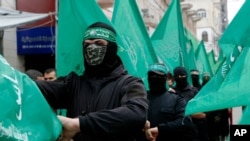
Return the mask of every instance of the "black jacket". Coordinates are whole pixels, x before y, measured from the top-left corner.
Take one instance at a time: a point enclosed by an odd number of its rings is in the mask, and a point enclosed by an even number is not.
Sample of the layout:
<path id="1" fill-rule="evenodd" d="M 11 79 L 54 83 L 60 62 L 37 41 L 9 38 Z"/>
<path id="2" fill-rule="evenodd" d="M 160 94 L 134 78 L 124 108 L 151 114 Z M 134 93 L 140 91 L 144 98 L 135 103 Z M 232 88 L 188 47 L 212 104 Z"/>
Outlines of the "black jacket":
<path id="1" fill-rule="evenodd" d="M 150 94 L 150 92 L 148 92 L 149 107 L 148 114 L 148 119 L 150 122 L 151 129 L 153 127 L 158 127 L 159 134 L 157 138 L 157 141 L 165 141 L 169 140 L 178 141 L 187 141 L 190 139 L 187 139 L 185 135 L 187 130 L 189 130 L 193 125 L 191 118 L 192 117 L 186 116 L 185 115 L 185 108 L 186 104 L 185 99 L 175 94 L 169 93 L 171 92 L 166 91 L 165 93 L 161 94 Z M 146 141 L 145 136 L 144 139 L 140 139 Z"/>
<path id="2" fill-rule="evenodd" d="M 198 92 L 198 89 L 195 87 L 193 87 L 189 85 L 187 85 L 184 89 L 180 89 L 176 87 L 173 89 L 177 92 L 174 92 L 182 97 L 184 97 L 184 98 L 188 104 L 189 100 L 190 100 L 195 97 Z"/>
<path id="3" fill-rule="evenodd" d="M 126 141 L 133 140 L 133 136 L 143 128 L 146 120 L 146 114 L 148 107 L 145 88 L 141 79 L 131 76 L 123 80 L 123 79 L 128 73 L 124 70 L 123 65 L 119 65 L 109 76 L 102 78 L 90 78 L 85 75 L 79 76 L 74 73 L 70 73 L 67 77 L 63 78 L 59 81 L 50 82 L 38 81 L 37 83 L 44 96 L 53 108 L 67 108 L 67 117 L 80 117 L 80 122 L 81 134 L 74 138 L 74 141 L 98 141 L 102 140 L 117 141 Z"/>

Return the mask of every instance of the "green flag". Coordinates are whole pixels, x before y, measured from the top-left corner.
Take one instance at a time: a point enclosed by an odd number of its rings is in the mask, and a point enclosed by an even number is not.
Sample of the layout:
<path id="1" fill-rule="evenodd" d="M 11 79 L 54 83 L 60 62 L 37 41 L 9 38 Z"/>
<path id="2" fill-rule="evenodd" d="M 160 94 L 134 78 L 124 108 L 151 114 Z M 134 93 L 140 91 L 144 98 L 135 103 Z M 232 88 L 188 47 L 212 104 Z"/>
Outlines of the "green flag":
<path id="1" fill-rule="evenodd" d="M 215 71 L 214 66 L 216 62 L 215 60 L 215 56 L 213 50 L 211 51 L 208 53 L 207 52 L 207 57 L 212 70 L 215 75 Z"/>
<path id="2" fill-rule="evenodd" d="M 233 50 L 233 46 L 230 47 L 230 45 L 234 45 L 245 46 L 249 46 L 250 44 L 250 35 L 249 37 L 250 29 L 250 20 L 247 20 L 246 17 L 249 17 L 249 12 L 250 2 L 249 0 L 245 0 L 244 4 L 242 6 L 229 25 L 223 34 L 219 41 L 219 44 L 226 44 L 229 46 L 225 46 L 225 45 L 221 47 L 226 56 L 228 56 L 231 52 Z"/>
<path id="3" fill-rule="evenodd" d="M 218 69 L 226 59 L 226 58 L 222 50 L 220 49 L 218 58 L 217 59 L 216 61 L 215 59 L 215 65 L 214 63 L 212 70 L 213 68 L 214 72 L 215 74 L 218 70 Z M 222 47 L 224 45 L 223 43 Z"/>
<path id="4" fill-rule="evenodd" d="M 195 54 L 195 53 L 194 49 L 195 50 L 194 46 L 197 44 L 197 40 L 195 38 L 188 30 L 189 29 L 184 28 L 185 30 L 184 29 L 184 34 L 186 38 L 186 45 L 187 57 L 189 60 L 187 69 L 188 68 L 190 69 L 188 70 L 197 69 Z M 190 81 L 191 83 L 191 79 L 190 77 Z"/>
<path id="5" fill-rule="evenodd" d="M 220 54 L 218 59 L 217 60 L 216 62 L 214 52 L 213 50 L 211 51 L 207 54 L 208 60 L 212 70 L 213 74 L 216 74 L 218 70 L 222 64 L 226 59 L 226 58 L 223 53 L 221 49 L 220 52 Z"/>
<path id="6" fill-rule="evenodd" d="M 119 51 L 119 55 L 122 59 L 126 67 L 130 73 L 143 79 L 146 84 L 147 76 L 148 66 L 153 63 L 157 62 L 157 58 L 153 48 L 148 34 L 145 25 L 138 8 L 135 0 L 116 0 L 115 2 L 113 15 L 112 18 L 112 22 L 115 26 L 123 42 L 118 44 L 123 44 L 123 46 L 119 47 L 123 49 Z M 136 68 L 134 69 L 130 69 L 131 67 Z"/>
<path id="7" fill-rule="evenodd" d="M 189 67 L 188 67 L 190 70 L 195 69 L 197 69 L 197 64 L 196 60 L 195 55 L 194 47 L 191 41 L 189 39 L 190 42 L 188 46 L 188 44 L 186 45 L 188 49 L 189 48 L 190 48 L 187 53 L 187 55 L 189 59 Z"/>
<path id="8" fill-rule="evenodd" d="M 214 77 L 201 90 L 195 98 L 188 102 L 186 109 L 186 114 L 190 114 L 194 113 L 214 110 L 245 105 L 249 103 L 249 91 L 246 86 L 249 75 L 249 65 L 248 60 L 250 59 L 248 53 L 249 55 L 249 45 L 250 47 L 249 37 L 245 31 L 248 31 L 250 26 L 250 22 L 245 22 L 245 17 L 247 17 L 247 12 L 250 5 L 250 1 L 246 1 L 226 30 L 223 34 L 219 41 L 220 46 L 226 56 L 226 61 L 222 64 L 220 68 Z M 239 53 L 242 49 L 241 45 L 246 45 L 244 48 L 242 53 Z M 235 65 L 233 65 L 236 59 L 237 59 Z M 239 59 L 236 58 L 239 56 Z"/>
<path id="9" fill-rule="evenodd" d="M 62 127 L 60 122 L 53 111 L 44 98 L 36 84 L 26 75 L 16 70 L 8 64 L 8 62 L 0 55 L 0 102 L 1 100 L 0 106 L 1 110 L 0 115 L 0 140 L 3 141 L 55 141 L 59 136 L 61 132 Z"/>
<path id="10" fill-rule="evenodd" d="M 83 36 L 84 32 L 88 25 L 92 24 L 98 21 L 103 22 L 110 24 L 111 23 L 101 10 L 99 6 L 95 0 L 64 0 L 59 2 L 59 12 L 58 31 L 56 51 L 56 67 L 58 76 L 66 76 L 69 72 L 73 71 L 79 74 L 83 72 L 84 68 L 83 64 L 82 45 Z"/>
<path id="11" fill-rule="evenodd" d="M 186 28 L 185 29 L 185 30 L 187 38 L 191 41 L 194 51 L 195 52 L 197 50 L 199 43 L 198 39 Z"/>
<path id="12" fill-rule="evenodd" d="M 227 108 L 235 107 L 244 105 L 245 106 L 249 104 L 250 102 L 250 96 L 249 98 L 250 91 L 249 82 L 248 84 L 250 73 L 250 62 L 249 64 L 250 54 L 249 47 L 244 47 L 237 60 L 233 65 L 228 74 L 227 74 L 225 79 L 216 92 L 211 92 L 206 96 L 197 98 L 197 99 L 193 101 L 199 102 L 200 105 L 206 107 L 202 109 L 211 110 Z M 191 105 L 189 106 L 196 106 L 191 104 L 193 103 L 194 104 L 196 102 L 193 102 L 189 104 Z M 229 58 L 231 59 L 235 58 L 233 56 Z"/>
<path id="13" fill-rule="evenodd" d="M 223 105 L 226 106 L 225 100 L 230 98 L 232 95 L 232 94 L 229 96 L 223 96 L 220 102 L 218 97 L 221 97 L 221 94 L 218 93 L 218 91 L 221 87 L 222 83 L 227 75 L 233 65 L 235 61 L 239 55 L 242 49 L 242 47 L 238 46 L 236 47 L 235 47 L 229 58 L 225 61 L 216 74 L 199 92 L 195 97 L 188 102 L 185 112 L 187 115 L 199 112 L 211 111 L 213 110 L 225 108 L 229 108 L 227 107 L 223 107 Z M 217 107 L 220 103 L 221 107 Z M 224 93 L 226 94 L 230 94 L 231 92 L 229 93 Z"/>
<path id="14" fill-rule="evenodd" d="M 200 73 L 203 74 L 204 72 L 208 72 L 212 78 L 214 74 L 211 68 L 210 62 L 209 62 L 207 54 L 205 48 L 204 43 L 205 42 L 201 41 L 195 53 L 195 56 L 197 64 L 198 67 L 197 67 Z"/>
<path id="15" fill-rule="evenodd" d="M 170 5 L 164 15 L 162 19 L 156 29 L 151 38 L 152 43 L 156 54 L 161 60 L 163 62 L 168 66 L 172 72 L 174 68 L 178 66 L 183 66 L 187 68 L 189 71 L 188 64 L 186 45 L 186 40 L 184 34 L 184 29 L 182 19 L 182 17 L 179 0 L 172 0 Z"/>

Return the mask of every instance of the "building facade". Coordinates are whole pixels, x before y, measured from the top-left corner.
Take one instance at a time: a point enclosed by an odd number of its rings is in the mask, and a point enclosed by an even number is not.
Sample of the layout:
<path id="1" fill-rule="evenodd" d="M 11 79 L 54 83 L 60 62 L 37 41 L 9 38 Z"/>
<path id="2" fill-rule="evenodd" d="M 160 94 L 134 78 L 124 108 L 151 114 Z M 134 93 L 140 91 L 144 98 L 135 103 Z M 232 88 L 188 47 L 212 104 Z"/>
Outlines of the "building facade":
<path id="1" fill-rule="evenodd" d="M 203 40 L 206 48 L 207 52 L 209 52 L 213 50 L 216 56 L 218 56 L 219 52 L 218 40 L 226 28 L 228 24 L 227 11 L 227 0 L 201 0 L 203 1 L 197 0 L 186 0 L 187 2 L 192 3 L 193 7 L 197 12 L 197 17 L 198 15 L 201 19 L 198 23 L 197 21 L 196 30 L 196 36 L 198 40 Z"/>
<path id="2" fill-rule="evenodd" d="M 14 28 L 10 28 L 3 31 L 2 32 L 2 46 L 0 50 L 1 55 L 3 55 L 9 63 L 11 65 L 15 68 L 20 69 L 18 70 L 24 71 L 24 57 L 22 56 L 17 55 L 16 50 L 17 50 L 16 45 L 17 47 L 16 34 L 16 29 Z M 16 9 L 16 5 L 15 0 L 0 0 L 0 6 L 6 8 L 12 9 Z"/>
<path id="3" fill-rule="evenodd" d="M 55 51 L 51 48 L 47 48 L 48 52 L 45 52 L 45 49 L 42 47 L 46 44 L 42 43 L 42 42 L 46 41 L 48 46 L 55 46 L 55 42 L 54 25 L 55 22 L 54 17 L 50 16 L 45 19 L 40 20 L 36 22 L 33 22 L 24 26 L 19 26 L 16 28 L 8 28 L 3 30 L 2 33 L 3 35 L 1 40 L 2 44 L 0 47 L 0 54 L 4 56 L 11 66 L 23 72 L 24 72 L 28 69 L 36 69 L 42 72 L 46 69 L 51 67 L 55 67 Z M 1 8 L 16 10 L 34 13 L 48 13 L 47 8 L 54 9 L 50 11 L 55 12 L 55 1 L 46 0 L 47 2 L 43 1 L 29 1 L 25 0 L 21 1 L 11 0 L 0 0 Z M 42 12 L 38 10 L 46 10 Z M 47 35 L 52 33 L 53 31 L 53 35 Z M 49 1 L 54 3 L 52 3 L 48 4 Z"/>

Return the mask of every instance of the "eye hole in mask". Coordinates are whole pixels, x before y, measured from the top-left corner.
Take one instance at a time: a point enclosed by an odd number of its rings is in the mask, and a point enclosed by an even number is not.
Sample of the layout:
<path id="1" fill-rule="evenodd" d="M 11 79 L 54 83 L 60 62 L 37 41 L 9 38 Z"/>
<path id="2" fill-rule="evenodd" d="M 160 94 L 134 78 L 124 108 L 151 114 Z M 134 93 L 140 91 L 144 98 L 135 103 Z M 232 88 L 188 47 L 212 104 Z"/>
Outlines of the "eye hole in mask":
<path id="1" fill-rule="evenodd" d="M 107 46 L 108 42 L 106 40 L 100 39 L 95 39 L 93 40 L 85 40 L 83 43 L 83 47 L 85 47 L 85 48 L 91 44 L 95 44 L 101 46 Z"/>

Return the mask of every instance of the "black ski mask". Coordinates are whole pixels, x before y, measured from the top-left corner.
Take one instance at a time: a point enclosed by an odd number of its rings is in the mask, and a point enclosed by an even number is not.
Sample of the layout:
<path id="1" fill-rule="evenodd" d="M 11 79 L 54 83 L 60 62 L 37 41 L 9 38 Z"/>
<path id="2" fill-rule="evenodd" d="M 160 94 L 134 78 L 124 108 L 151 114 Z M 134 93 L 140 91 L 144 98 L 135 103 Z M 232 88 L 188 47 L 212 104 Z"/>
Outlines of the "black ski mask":
<path id="1" fill-rule="evenodd" d="M 117 57 L 117 52 L 118 48 L 116 42 L 116 33 L 113 27 L 104 23 L 98 22 L 89 26 L 86 31 L 84 35 L 84 41 L 87 40 L 102 39 L 107 41 L 108 42 L 107 46 L 99 45 L 95 43 L 84 46 L 84 42 L 83 44 L 83 48 L 84 62 L 85 70 L 88 75 L 97 76 L 103 76 L 108 74 L 117 66 L 121 63 L 121 62 L 118 56 Z"/>
<path id="2" fill-rule="evenodd" d="M 162 94 L 167 91 L 166 86 L 166 79 L 167 79 L 166 75 L 167 69 L 165 65 L 156 63 L 157 64 L 154 64 L 150 66 L 149 65 L 148 77 L 148 81 L 150 92 L 150 94 L 154 95 L 161 94 Z"/>
<path id="3" fill-rule="evenodd" d="M 199 71 L 197 70 L 191 70 L 191 77 L 193 86 L 199 89 L 200 89 L 201 86 L 199 80 L 200 82 L 199 78 L 200 79 L 199 75 Z"/>
<path id="4" fill-rule="evenodd" d="M 166 85 L 166 75 L 160 75 L 153 72 L 148 72 L 148 81 L 150 92 L 150 94 L 163 94 L 166 90 L 167 92 Z"/>
<path id="5" fill-rule="evenodd" d="M 194 87 L 200 87 L 199 78 L 199 76 L 197 75 L 191 75 L 192 81 Z"/>
<path id="6" fill-rule="evenodd" d="M 187 72 L 185 68 L 183 67 L 176 67 L 174 70 L 174 76 L 176 84 L 176 87 L 181 89 L 185 88 L 188 84 L 187 77 Z"/>

